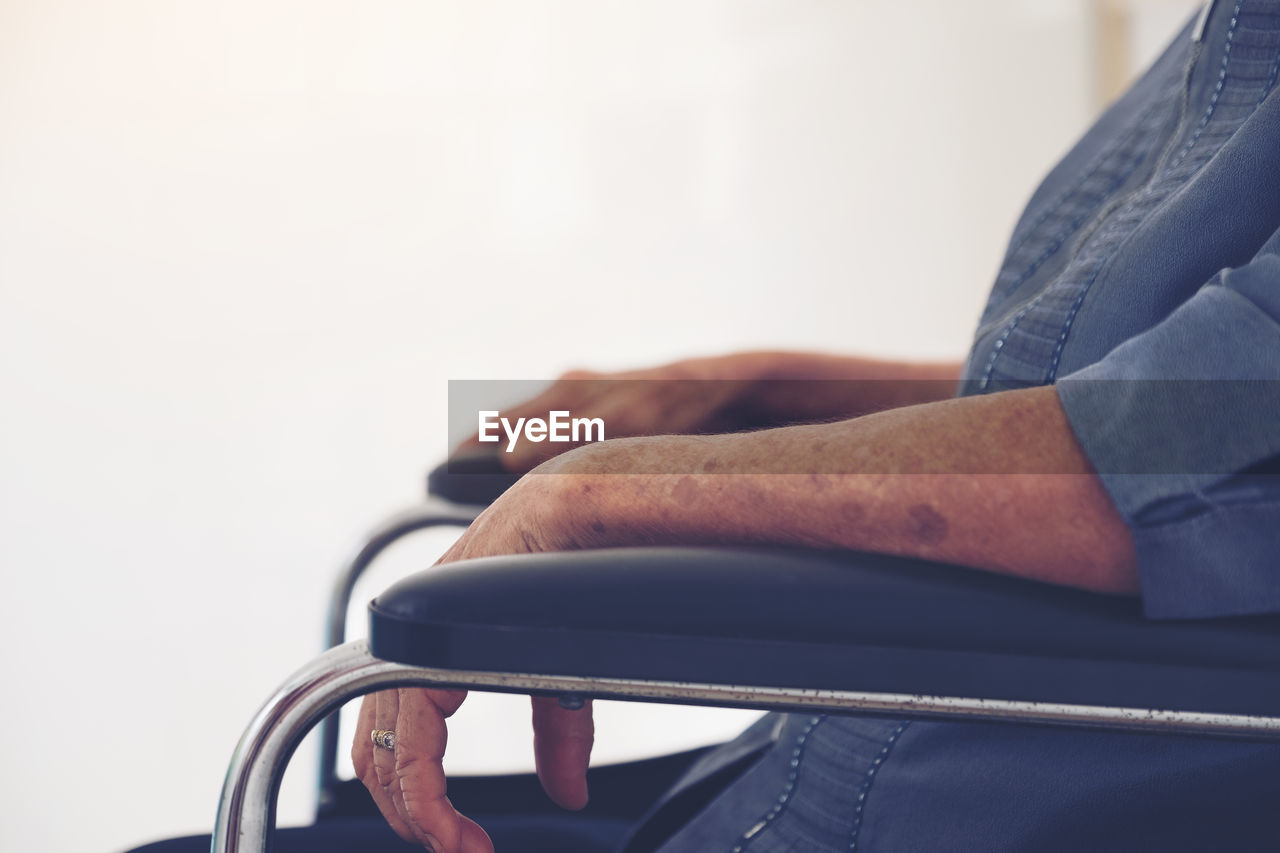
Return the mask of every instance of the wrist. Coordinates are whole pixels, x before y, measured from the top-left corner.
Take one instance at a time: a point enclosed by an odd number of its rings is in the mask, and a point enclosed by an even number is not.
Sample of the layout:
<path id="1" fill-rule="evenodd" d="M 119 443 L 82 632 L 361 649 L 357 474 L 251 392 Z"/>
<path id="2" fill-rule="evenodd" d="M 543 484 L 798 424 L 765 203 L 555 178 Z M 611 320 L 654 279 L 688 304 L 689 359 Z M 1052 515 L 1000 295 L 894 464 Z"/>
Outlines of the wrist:
<path id="1" fill-rule="evenodd" d="M 519 481 L 529 484 L 529 500 L 534 502 L 542 524 L 548 532 L 550 550 L 574 550 L 617 545 L 615 525 L 605 518 L 607 512 L 612 514 L 618 501 L 616 481 L 628 479 L 608 472 L 616 467 L 615 446 L 632 440 L 614 439 L 608 441 L 584 445 L 556 456 L 533 469 Z"/>
<path id="2" fill-rule="evenodd" d="M 699 447 L 711 439 L 707 437 L 655 436 L 614 439 L 578 447 L 542 464 L 523 479 L 534 481 L 547 525 L 555 530 L 561 548 L 594 548 L 649 544 L 663 539 L 665 528 L 661 498 L 673 475 L 693 464 Z"/>

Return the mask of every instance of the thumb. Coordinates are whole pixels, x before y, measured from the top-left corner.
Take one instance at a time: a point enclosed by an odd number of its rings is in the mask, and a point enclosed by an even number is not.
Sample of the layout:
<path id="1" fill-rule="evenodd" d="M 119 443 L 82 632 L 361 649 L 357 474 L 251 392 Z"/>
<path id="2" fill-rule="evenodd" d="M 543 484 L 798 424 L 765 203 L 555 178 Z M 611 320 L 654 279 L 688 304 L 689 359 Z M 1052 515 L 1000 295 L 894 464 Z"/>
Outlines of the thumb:
<path id="1" fill-rule="evenodd" d="M 586 772 L 594 739 L 594 728 L 591 700 L 587 701 L 581 709 L 565 710 L 554 697 L 532 697 L 535 762 L 538 778 L 549 797 L 562 808 L 577 810 L 584 807 L 588 800 Z"/>

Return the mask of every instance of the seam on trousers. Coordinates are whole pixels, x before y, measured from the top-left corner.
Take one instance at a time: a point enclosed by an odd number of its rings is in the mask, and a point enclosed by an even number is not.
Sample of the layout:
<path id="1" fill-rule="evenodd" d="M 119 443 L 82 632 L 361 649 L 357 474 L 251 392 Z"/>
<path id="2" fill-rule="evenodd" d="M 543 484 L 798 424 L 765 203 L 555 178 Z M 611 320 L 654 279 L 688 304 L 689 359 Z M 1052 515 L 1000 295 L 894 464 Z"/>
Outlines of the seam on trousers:
<path id="1" fill-rule="evenodd" d="M 880 752 L 867 771 L 855 810 L 851 839 L 848 850 L 857 851 L 865 803 L 875 778 L 881 766 L 889 756 L 895 744 L 903 733 L 910 725 L 910 720 L 902 723 L 891 733 Z"/>
<path id="2" fill-rule="evenodd" d="M 826 717 L 814 716 L 809 721 L 805 728 L 797 738 L 790 762 L 790 769 L 786 781 L 774 807 L 746 831 L 732 849 L 730 853 L 742 853 L 746 846 L 785 811 L 793 795 L 806 744 L 811 734 Z"/>

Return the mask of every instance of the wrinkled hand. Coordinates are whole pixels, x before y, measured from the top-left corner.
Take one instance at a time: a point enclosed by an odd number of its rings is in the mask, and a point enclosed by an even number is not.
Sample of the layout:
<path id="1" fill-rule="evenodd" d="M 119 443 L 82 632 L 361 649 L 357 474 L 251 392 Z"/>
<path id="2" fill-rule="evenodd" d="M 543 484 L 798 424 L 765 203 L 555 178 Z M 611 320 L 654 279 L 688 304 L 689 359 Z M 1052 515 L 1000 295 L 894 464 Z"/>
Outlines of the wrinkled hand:
<path id="1" fill-rule="evenodd" d="M 383 816 L 399 836 L 437 853 L 493 853 L 493 844 L 480 826 L 456 811 L 448 799 L 442 762 L 447 740 L 446 719 L 458 709 L 467 694 L 460 690 L 407 688 L 366 695 L 360 710 L 352 756 L 357 776 L 370 792 Z M 575 546 L 566 529 L 551 520 L 559 502 L 552 493 L 555 477 L 526 477 L 483 512 L 439 562 L 444 563 L 476 557 L 564 549 Z M 533 697 L 534 750 L 538 777 L 550 798 L 564 808 L 578 810 L 587 803 L 586 773 L 594 732 L 590 701 L 581 710 L 565 710 L 555 698 Z M 388 730 L 396 732 L 395 750 L 376 748 L 369 738 L 372 730 Z"/>
<path id="2" fill-rule="evenodd" d="M 606 373 L 579 370 L 566 373 L 540 395 L 501 412 L 513 424 L 517 418 L 548 418 L 550 411 L 568 411 L 573 417 L 600 418 L 606 425 L 606 438 L 668 434 L 727 432 L 755 425 L 743 407 L 759 375 L 761 363 L 748 355 L 690 359 L 651 369 Z M 511 452 L 498 453 L 503 466 L 515 473 L 525 473 L 548 459 L 575 446 L 570 442 L 561 443 L 524 441 L 517 443 Z M 480 443 L 475 434 L 458 449 L 466 452 L 495 446 Z"/>

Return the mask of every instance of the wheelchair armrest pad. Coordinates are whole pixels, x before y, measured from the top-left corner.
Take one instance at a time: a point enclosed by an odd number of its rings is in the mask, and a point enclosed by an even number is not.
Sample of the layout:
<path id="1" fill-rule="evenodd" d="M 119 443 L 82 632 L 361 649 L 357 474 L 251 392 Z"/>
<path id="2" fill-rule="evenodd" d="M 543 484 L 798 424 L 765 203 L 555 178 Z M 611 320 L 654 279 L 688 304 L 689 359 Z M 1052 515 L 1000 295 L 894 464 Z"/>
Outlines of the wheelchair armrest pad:
<path id="1" fill-rule="evenodd" d="M 518 479 L 519 475 L 508 471 L 502 466 L 497 452 L 485 451 L 476 451 L 453 456 L 433 469 L 427 476 L 427 492 L 429 496 L 441 498 L 454 503 L 476 506 L 486 506 L 494 501 Z"/>
<path id="2" fill-rule="evenodd" d="M 418 573 L 394 585 L 370 604 L 370 643 L 375 656 L 410 664 L 454 669 L 952 696 L 1239 713 L 1275 713 L 1280 707 L 1280 618 L 1271 616 L 1179 622 L 1146 620 L 1138 600 L 1095 594 L 925 561 L 862 553 L 789 549 L 660 547 L 534 554 L 463 561 Z"/>

